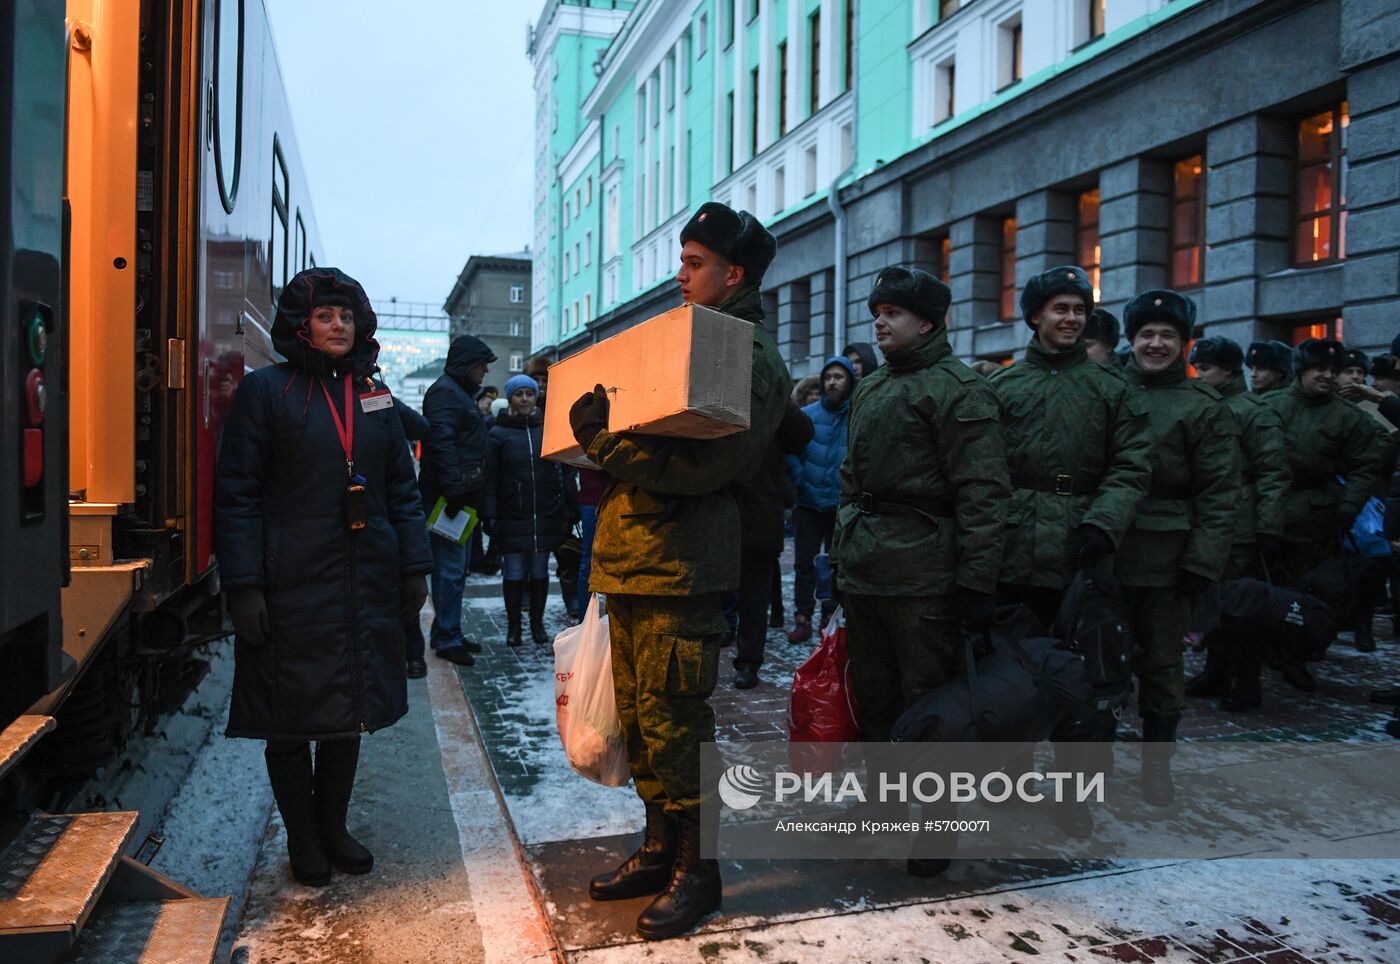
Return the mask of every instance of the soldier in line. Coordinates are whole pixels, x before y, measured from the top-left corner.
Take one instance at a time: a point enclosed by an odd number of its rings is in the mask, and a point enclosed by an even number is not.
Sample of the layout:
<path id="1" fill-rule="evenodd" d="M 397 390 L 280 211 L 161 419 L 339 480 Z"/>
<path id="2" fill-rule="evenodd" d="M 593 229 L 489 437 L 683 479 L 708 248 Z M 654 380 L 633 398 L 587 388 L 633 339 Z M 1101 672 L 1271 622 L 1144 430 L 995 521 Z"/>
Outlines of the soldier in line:
<path id="1" fill-rule="evenodd" d="M 642 847 L 614 870 L 593 878 L 589 888 L 594 900 L 621 899 L 660 893 L 638 917 L 637 933 L 649 940 L 678 936 L 721 905 L 721 883 L 717 861 L 700 858 L 700 744 L 715 739 L 714 712 L 707 701 L 717 681 L 719 648 L 729 633 L 720 603 L 723 592 L 737 588 L 740 565 L 740 516 L 730 485 L 760 464 L 780 425 L 791 384 L 775 343 L 762 324 L 753 325 L 751 421 L 747 431 L 710 441 L 612 433 L 607 430 L 608 398 L 603 385 L 574 402 L 569 415 L 573 434 L 592 462 L 611 475 L 598 509 L 589 589 L 607 595 L 615 691 L 635 787 L 646 807 L 646 834 Z M 681 230 L 681 266 L 677 276 L 683 300 L 761 323 L 759 283 L 776 252 L 775 238 L 751 215 L 708 201 Z"/>
<path id="2" fill-rule="evenodd" d="M 1284 343 L 1274 340 L 1252 342 L 1247 351 L 1245 362 L 1250 369 L 1250 379 L 1251 389 L 1254 393 L 1262 395 L 1286 387 L 1292 379 L 1292 362 L 1293 350 Z"/>
<path id="3" fill-rule="evenodd" d="M 1120 338 L 1120 326 L 1119 319 L 1104 308 L 1093 308 L 1088 317 L 1083 336 L 1088 356 L 1091 360 L 1114 367 L 1121 367 L 1122 361 L 1116 353 Z M 1092 298 L 1086 303 L 1092 305 Z"/>
<path id="4" fill-rule="evenodd" d="M 1170 769 L 1171 748 L 1185 703 L 1183 639 L 1189 627 L 1193 597 L 1210 590 L 1220 579 L 1231 545 L 1239 483 L 1235 419 L 1213 387 L 1187 377 L 1184 347 L 1191 335 L 1196 313 L 1194 302 L 1173 290 L 1157 289 L 1140 294 L 1127 304 L 1123 321 L 1134 353 L 1126 365 L 1127 380 L 1138 388 L 1136 400 L 1147 413 L 1153 472 L 1151 483 L 1114 560 L 1137 645 L 1135 672 L 1139 682 L 1138 706 L 1143 722 L 1142 793 L 1149 804 L 1166 805 L 1175 798 Z"/>
<path id="5" fill-rule="evenodd" d="M 851 679 L 865 742 L 889 741 L 893 723 L 912 700 L 963 670 L 962 629 L 987 630 L 996 616 L 993 599 L 1003 555 L 1003 523 L 1011 501 L 1005 450 L 995 394 L 987 382 L 954 357 L 944 324 L 951 293 L 947 286 L 922 270 L 891 266 L 878 273 L 868 304 L 885 365 L 859 380 L 853 402 L 833 549 L 846 615 Z M 946 870 L 948 860 L 909 860 L 908 871 L 917 876 L 930 876 Z"/>
<path id="6" fill-rule="evenodd" d="M 1199 379 L 1221 394 L 1224 406 L 1234 414 L 1238 430 L 1241 481 L 1229 558 L 1221 578 L 1222 582 L 1248 577 L 1266 577 L 1277 562 L 1283 528 L 1282 510 L 1289 483 L 1288 459 L 1284 451 L 1284 432 L 1276 412 L 1259 395 L 1247 392 L 1243 375 L 1244 351 L 1231 339 L 1218 336 L 1198 339 L 1192 347 L 1190 359 Z M 1204 670 L 1186 684 L 1187 696 L 1221 698 L 1220 708 L 1227 711 L 1240 712 L 1261 705 L 1260 670 L 1262 655 L 1253 638 L 1221 639 L 1219 634 L 1206 633 L 1207 660 Z"/>

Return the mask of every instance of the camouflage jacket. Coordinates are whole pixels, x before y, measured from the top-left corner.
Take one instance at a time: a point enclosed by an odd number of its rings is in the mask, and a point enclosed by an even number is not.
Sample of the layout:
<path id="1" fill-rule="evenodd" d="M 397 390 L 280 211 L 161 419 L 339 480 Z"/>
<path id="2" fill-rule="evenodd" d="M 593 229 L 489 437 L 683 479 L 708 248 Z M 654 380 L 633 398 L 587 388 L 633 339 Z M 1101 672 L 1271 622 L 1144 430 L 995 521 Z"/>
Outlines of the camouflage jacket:
<path id="1" fill-rule="evenodd" d="M 1247 391 L 1242 376 L 1235 376 L 1219 389 L 1224 404 L 1234 414 L 1239 435 L 1241 483 L 1240 497 L 1237 506 L 1234 545 L 1254 544 L 1259 534 L 1278 537 L 1283 534 L 1283 511 L 1289 485 L 1289 464 L 1284 448 L 1284 433 L 1277 414 L 1264 397 Z"/>

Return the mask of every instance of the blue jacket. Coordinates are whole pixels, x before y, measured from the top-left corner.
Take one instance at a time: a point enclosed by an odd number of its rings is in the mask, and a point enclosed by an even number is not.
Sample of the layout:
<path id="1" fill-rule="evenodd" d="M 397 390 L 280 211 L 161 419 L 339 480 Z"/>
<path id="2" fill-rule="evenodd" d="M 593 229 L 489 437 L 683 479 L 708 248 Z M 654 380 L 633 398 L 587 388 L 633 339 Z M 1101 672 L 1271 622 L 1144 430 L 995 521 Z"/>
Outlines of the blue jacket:
<path id="1" fill-rule="evenodd" d="M 840 472 L 847 450 L 849 408 L 856 381 L 853 368 L 846 358 L 838 356 L 828 359 L 822 372 L 834 365 L 841 365 L 850 376 L 851 384 L 845 399 L 837 406 L 831 407 L 823 386 L 821 399 L 803 408 L 802 412 L 809 417 L 814 427 L 814 436 L 801 456 L 788 456 L 786 461 L 790 477 L 797 491 L 798 505 L 821 511 L 835 511 L 840 495 Z"/>

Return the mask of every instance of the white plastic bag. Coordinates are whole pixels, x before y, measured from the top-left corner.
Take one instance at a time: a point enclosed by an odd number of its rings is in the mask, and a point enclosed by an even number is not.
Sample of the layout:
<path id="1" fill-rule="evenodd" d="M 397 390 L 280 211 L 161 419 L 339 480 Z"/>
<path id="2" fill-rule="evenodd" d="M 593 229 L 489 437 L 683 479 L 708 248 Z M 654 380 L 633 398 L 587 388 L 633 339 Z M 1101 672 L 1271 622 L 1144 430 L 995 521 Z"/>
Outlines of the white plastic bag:
<path id="1" fill-rule="evenodd" d="M 628 784 L 630 769 L 615 699 L 611 662 L 610 638 L 606 616 L 599 613 L 599 593 L 591 597 L 583 623 L 567 628 L 556 636 L 554 643 L 555 664 L 556 720 L 563 749 L 573 769 L 588 779 L 606 786 L 618 787 Z"/>

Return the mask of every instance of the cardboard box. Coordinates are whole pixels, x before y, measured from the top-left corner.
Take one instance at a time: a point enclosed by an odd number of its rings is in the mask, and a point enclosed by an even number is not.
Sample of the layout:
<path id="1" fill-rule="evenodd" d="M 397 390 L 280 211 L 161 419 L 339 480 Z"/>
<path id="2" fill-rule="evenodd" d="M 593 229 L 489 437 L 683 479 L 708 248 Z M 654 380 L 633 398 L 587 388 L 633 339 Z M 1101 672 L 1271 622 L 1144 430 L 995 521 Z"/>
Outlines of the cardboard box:
<path id="1" fill-rule="evenodd" d="M 573 437 L 568 415 L 573 402 L 600 383 L 608 389 L 610 400 L 609 431 L 687 438 L 716 438 L 741 431 L 749 427 L 752 373 L 752 324 L 702 306 L 684 305 L 646 321 L 550 366 L 542 455 L 546 458 L 585 467 L 591 465 Z"/>

